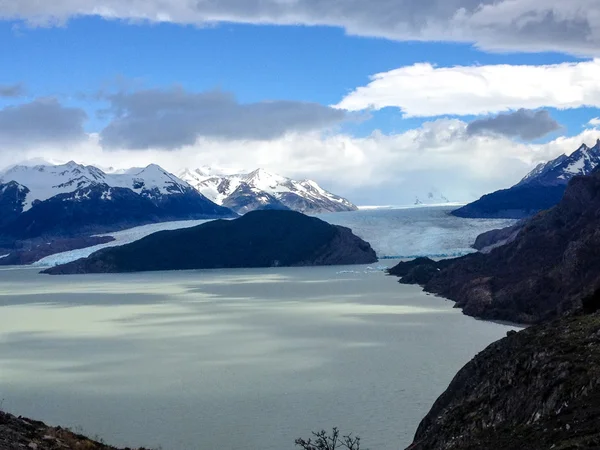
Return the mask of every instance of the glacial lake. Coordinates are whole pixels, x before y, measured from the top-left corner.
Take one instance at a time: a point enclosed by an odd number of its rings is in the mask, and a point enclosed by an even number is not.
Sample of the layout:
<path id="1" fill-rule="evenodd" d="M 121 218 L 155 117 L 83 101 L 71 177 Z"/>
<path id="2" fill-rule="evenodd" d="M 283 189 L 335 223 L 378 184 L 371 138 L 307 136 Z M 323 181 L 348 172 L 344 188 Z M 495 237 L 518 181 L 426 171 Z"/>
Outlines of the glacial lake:
<path id="1" fill-rule="evenodd" d="M 364 445 L 372 450 L 399 450 L 410 444 L 418 424 L 460 368 L 487 345 L 504 336 L 513 327 L 467 318 L 448 301 L 423 293 L 419 287 L 399 285 L 395 277 L 387 277 L 377 265 L 369 266 L 168 272 L 119 275 L 39 276 L 39 268 L 0 268 L 0 399 L 4 410 L 98 436 L 113 445 L 145 446 L 167 450 L 293 450 L 296 437 L 308 437 L 311 430 L 334 427 L 360 435 Z"/>

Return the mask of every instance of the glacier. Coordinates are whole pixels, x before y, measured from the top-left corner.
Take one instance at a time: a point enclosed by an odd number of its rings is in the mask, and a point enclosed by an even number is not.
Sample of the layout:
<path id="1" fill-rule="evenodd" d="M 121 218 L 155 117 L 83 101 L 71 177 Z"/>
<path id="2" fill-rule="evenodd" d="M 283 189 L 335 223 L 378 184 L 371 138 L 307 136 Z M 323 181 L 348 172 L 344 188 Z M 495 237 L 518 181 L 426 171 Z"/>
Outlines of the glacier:
<path id="1" fill-rule="evenodd" d="M 462 219 L 449 214 L 456 206 L 445 205 L 435 207 L 421 206 L 409 208 L 387 209 L 363 209 L 358 211 L 321 214 L 316 216 L 330 223 L 351 228 L 355 234 L 369 242 L 377 253 L 380 259 L 411 258 L 422 256 L 437 258 L 462 256 L 475 251 L 471 246 L 479 234 L 493 229 L 502 228 L 512 225 L 517 221 L 509 219 Z"/>
<path id="2" fill-rule="evenodd" d="M 84 258 L 101 249 L 111 247 L 123 245 L 136 241 L 156 232 L 170 230 L 187 228 L 199 225 L 211 220 L 188 220 L 184 221 L 178 221 L 155 223 L 136 227 L 115 232 L 97 235 L 98 236 L 110 236 L 116 240 L 110 242 L 89 247 L 55 254 L 48 256 L 32 264 L 34 266 L 48 267 L 67 263 L 82 258 Z"/>
<path id="3" fill-rule="evenodd" d="M 394 209 L 370 209 L 347 212 L 327 213 L 316 216 L 332 224 L 348 227 L 357 235 L 370 243 L 381 259 L 411 258 L 422 256 L 437 258 L 461 256 L 474 251 L 471 247 L 478 235 L 489 230 L 509 226 L 517 221 L 509 219 L 465 219 L 452 216 L 450 212 L 454 207 L 448 205 L 440 207 L 421 207 Z M 69 262 L 85 257 L 102 248 L 127 244 L 159 231 L 192 227 L 208 221 L 206 220 L 189 220 L 151 224 L 102 235 L 115 237 L 115 241 L 83 249 L 70 251 L 49 256 L 35 263 L 36 266 L 52 266 Z"/>

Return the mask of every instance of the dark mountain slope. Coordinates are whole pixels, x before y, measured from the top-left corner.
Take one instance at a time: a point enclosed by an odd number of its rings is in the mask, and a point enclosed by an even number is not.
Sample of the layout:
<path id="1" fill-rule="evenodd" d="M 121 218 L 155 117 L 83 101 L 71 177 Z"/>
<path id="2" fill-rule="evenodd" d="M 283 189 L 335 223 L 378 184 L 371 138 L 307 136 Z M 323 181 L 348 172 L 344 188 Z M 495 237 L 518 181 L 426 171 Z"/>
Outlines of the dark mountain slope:
<path id="1" fill-rule="evenodd" d="M 478 355 L 457 374 L 447 389 L 439 398 L 419 426 L 410 450 L 558 450 L 599 449 L 600 443 L 600 315 L 572 316 L 514 333 L 490 346 Z"/>
<path id="2" fill-rule="evenodd" d="M 528 220 L 513 241 L 492 250 L 487 254 L 478 253 L 442 263 L 435 272 L 428 268 L 429 277 L 413 280 L 404 278 L 400 281 L 423 284 L 425 289 L 456 301 L 466 314 L 487 319 L 509 320 L 526 323 L 533 323 L 558 316 L 581 306 L 581 299 L 600 288 L 600 172 L 594 172 L 591 176 L 576 177 L 571 181 L 561 202 L 555 207 Z"/>
<path id="3" fill-rule="evenodd" d="M 549 208 L 555 205 L 560 201 L 568 183 L 574 176 L 589 175 L 600 163 L 600 139 L 595 146 L 590 148 L 584 144 L 569 156 L 563 155 L 547 163 L 539 165 L 517 184 L 510 188 L 501 190 L 485 195 L 478 200 L 462 207 L 451 213 L 456 216 L 466 218 L 509 218 L 518 219 L 531 216 L 538 212 Z"/>
<path id="4" fill-rule="evenodd" d="M 84 259 L 44 271 L 51 274 L 122 272 L 224 268 L 292 266 L 372 263 L 378 259 L 369 244 L 357 237 L 347 228 L 331 225 L 323 221 L 292 211 L 272 211 L 253 211 L 240 218 L 231 221 L 221 220 L 206 223 L 193 228 L 159 232 L 127 245 L 101 250 Z"/>
<path id="5" fill-rule="evenodd" d="M 111 231 L 160 221 L 209 218 L 228 216 L 233 216 L 234 213 L 203 198 L 196 192 L 191 190 L 182 194 L 165 197 L 159 202 L 135 193 L 131 189 L 110 187 L 103 184 L 94 184 L 69 193 L 59 194 L 45 201 L 38 201 L 28 210 L 18 215 L 0 228 L 0 235 L 3 241 L 30 239 L 42 236 L 58 237 L 83 235 Z"/>
<path id="6" fill-rule="evenodd" d="M 0 183 L 0 227 L 12 221 L 22 213 L 24 200 L 29 192 L 28 188 L 27 188 L 14 181 L 10 181 L 4 184 Z"/>
<path id="7" fill-rule="evenodd" d="M 548 209 L 557 204 L 563 196 L 566 186 L 564 185 L 551 186 L 531 185 L 524 185 L 498 191 L 485 195 L 479 199 L 456 210 L 452 211 L 452 215 L 463 218 L 500 218 L 519 219 L 530 216 L 542 210 Z"/>

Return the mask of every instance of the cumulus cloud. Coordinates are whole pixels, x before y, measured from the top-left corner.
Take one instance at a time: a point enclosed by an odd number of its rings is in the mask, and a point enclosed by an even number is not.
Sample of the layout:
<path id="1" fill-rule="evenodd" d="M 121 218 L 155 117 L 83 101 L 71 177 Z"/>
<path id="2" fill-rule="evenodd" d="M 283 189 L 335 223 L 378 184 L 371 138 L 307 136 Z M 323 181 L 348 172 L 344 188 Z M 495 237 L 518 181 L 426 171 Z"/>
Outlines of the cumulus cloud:
<path id="1" fill-rule="evenodd" d="M 113 19 L 138 20 L 203 25 L 209 23 L 228 22 L 291 25 L 324 25 L 340 27 L 350 34 L 402 40 L 473 42 L 481 48 L 497 50 L 556 51 L 587 55 L 600 55 L 600 3 L 596 0 L 415 0 L 288 0 L 229 0 L 207 1 L 177 0 L 59 0 L 41 2 L 37 0 L 0 1 L 0 18 L 21 19 L 33 25 L 61 23 L 72 17 L 90 15 Z"/>
<path id="2" fill-rule="evenodd" d="M 561 128 L 560 124 L 551 117 L 550 113 L 546 110 L 533 111 L 524 109 L 520 109 L 516 111 L 508 114 L 502 114 L 492 117 L 475 120 L 468 125 L 467 132 L 472 135 L 490 133 L 503 135 L 509 137 L 518 137 L 524 140 L 534 140 Z"/>
<path id="3" fill-rule="evenodd" d="M 23 96 L 25 93 L 25 89 L 22 84 L 4 85 L 0 84 L 0 98 L 14 98 Z"/>
<path id="4" fill-rule="evenodd" d="M 428 63 L 417 64 L 374 75 L 370 83 L 353 91 L 336 106 L 351 111 L 389 107 L 399 107 L 407 117 L 428 117 L 442 115 L 476 115 L 494 113 L 522 108 L 533 109 L 548 107 L 563 109 L 591 106 L 600 107 L 600 58 L 591 61 L 550 65 L 502 65 L 435 67 Z"/>
<path id="5" fill-rule="evenodd" d="M 40 145 L 77 141 L 86 138 L 83 125 L 87 117 L 86 113 L 81 109 L 62 106 L 55 98 L 41 98 L 31 102 L 6 107 L 0 110 L 0 144 L 12 148 L 23 148 Z"/>
<path id="6" fill-rule="evenodd" d="M 600 117 L 595 117 L 597 118 L 592 118 L 588 123 L 588 125 L 595 127 L 600 126 Z"/>
<path id="7" fill-rule="evenodd" d="M 345 112 L 315 103 L 292 101 L 268 101 L 246 104 L 239 103 L 232 94 L 219 91 L 196 93 L 190 92 L 178 87 L 167 89 L 153 89 L 110 95 L 105 98 L 110 102 L 109 110 L 114 116 L 110 123 L 100 132 L 101 142 L 104 147 L 137 149 L 156 148 L 175 149 L 185 145 L 193 145 L 200 136 L 205 137 L 227 139 L 270 140 L 291 132 L 304 132 L 323 129 L 339 123 L 347 117 Z"/>
<path id="8" fill-rule="evenodd" d="M 600 135 L 597 129 L 587 129 L 577 136 L 559 138 L 545 144 L 519 143 L 500 135 L 470 135 L 467 131 L 468 123 L 455 119 L 439 119 L 425 123 L 420 127 L 395 134 L 385 134 L 377 131 L 365 137 L 355 137 L 341 133 L 324 135 L 318 132 L 291 133 L 269 141 L 228 140 L 201 137 L 194 144 L 169 151 L 157 148 L 142 150 L 118 149 L 107 151 L 102 148 L 99 135 L 90 135 L 88 139 L 69 146 L 47 143 L 17 154 L 5 152 L 0 154 L 0 166 L 12 164 L 24 159 L 38 157 L 49 159 L 74 160 L 103 167 L 116 166 L 120 168 L 145 166 L 153 161 L 174 173 L 186 167 L 212 166 L 233 172 L 261 167 L 290 177 L 315 179 L 324 186 L 361 204 L 411 204 L 416 196 L 423 196 L 435 186 L 452 201 L 468 201 L 494 190 L 507 187 L 517 182 L 538 163 L 575 150 L 584 142 L 592 145 Z"/>

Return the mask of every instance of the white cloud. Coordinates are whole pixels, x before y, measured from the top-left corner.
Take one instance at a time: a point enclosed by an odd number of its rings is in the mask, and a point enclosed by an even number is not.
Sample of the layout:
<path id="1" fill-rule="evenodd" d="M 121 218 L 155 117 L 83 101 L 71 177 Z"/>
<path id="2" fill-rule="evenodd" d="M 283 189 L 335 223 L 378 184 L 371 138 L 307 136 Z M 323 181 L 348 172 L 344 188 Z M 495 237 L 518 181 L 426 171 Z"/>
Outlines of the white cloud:
<path id="1" fill-rule="evenodd" d="M 473 42 L 484 49 L 538 51 L 556 51 L 586 55 L 600 55 L 600 2 L 596 0 L 412 0 L 284 0 L 223 0 L 205 1 L 183 0 L 10 0 L 0 2 L 0 18 L 22 19 L 33 25 L 59 23 L 76 16 L 99 16 L 110 19 L 141 20 L 201 25 L 220 22 L 291 25 L 324 25 L 342 27 L 350 34 L 404 40 Z"/>
<path id="2" fill-rule="evenodd" d="M 545 107 L 564 109 L 586 106 L 600 107 L 600 58 L 591 61 L 550 65 L 502 65 L 435 67 L 428 63 L 417 64 L 374 75 L 371 82 L 366 86 L 358 88 L 344 98 L 337 106 L 350 111 L 399 107 L 407 117 L 430 117 L 442 115 L 475 115 L 501 112 L 521 108 L 534 109 Z"/>
<path id="3" fill-rule="evenodd" d="M 202 138 L 193 145 L 170 151 L 156 149 L 140 150 L 117 149 L 108 151 L 102 149 L 98 135 L 90 135 L 87 140 L 78 144 L 64 144 L 31 150 L 0 152 L 0 166 L 11 164 L 24 159 L 38 157 L 77 161 L 107 167 L 117 164 L 121 167 L 142 166 L 155 162 L 175 173 L 185 167 L 197 167 L 206 164 L 234 171 L 262 167 L 291 177 L 315 179 L 326 187 L 361 204 L 410 204 L 416 195 L 422 196 L 435 186 L 453 201 L 465 201 L 474 199 L 485 193 L 514 184 L 529 170 L 539 162 L 553 158 L 564 152 L 572 152 L 583 142 L 593 144 L 600 135 L 599 130 L 587 129 L 577 136 L 557 139 L 545 145 L 533 145 L 518 143 L 500 136 L 472 136 L 467 133 L 467 123 L 454 119 L 440 119 L 403 133 L 390 135 L 375 132 L 366 137 L 354 137 L 342 134 L 324 135 L 317 133 L 289 134 L 271 141 L 230 141 Z"/>
<path id="4" fill-rule="evenodd" d="M 595 117 L 597 118 L 592 118 L 588 123 L 588 125 L 595 127 L 600 126 L 600 117 Z"/>

